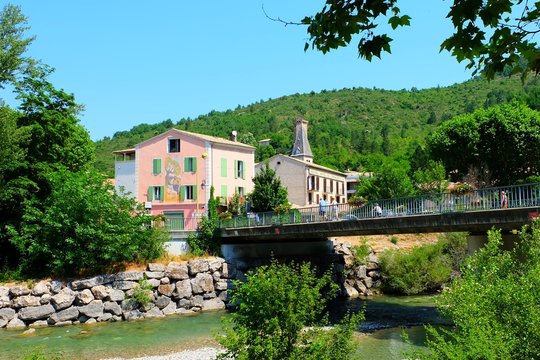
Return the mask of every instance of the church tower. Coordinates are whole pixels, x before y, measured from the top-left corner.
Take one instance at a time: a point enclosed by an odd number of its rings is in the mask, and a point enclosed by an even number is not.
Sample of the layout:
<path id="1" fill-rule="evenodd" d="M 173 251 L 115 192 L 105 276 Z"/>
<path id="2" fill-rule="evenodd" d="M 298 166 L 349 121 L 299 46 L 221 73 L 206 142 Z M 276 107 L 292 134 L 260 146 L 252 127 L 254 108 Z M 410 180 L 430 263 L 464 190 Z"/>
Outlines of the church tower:
<path id="1" fill-rule="evenodd" d="M 297 118 L 293 120 L 294 128 L 294 145 L 292 151 L 291 156 L 300 160 L 312 163 L 313 157 L 309 143 L 307 133 L 308 121 L 301 118 Z"/>

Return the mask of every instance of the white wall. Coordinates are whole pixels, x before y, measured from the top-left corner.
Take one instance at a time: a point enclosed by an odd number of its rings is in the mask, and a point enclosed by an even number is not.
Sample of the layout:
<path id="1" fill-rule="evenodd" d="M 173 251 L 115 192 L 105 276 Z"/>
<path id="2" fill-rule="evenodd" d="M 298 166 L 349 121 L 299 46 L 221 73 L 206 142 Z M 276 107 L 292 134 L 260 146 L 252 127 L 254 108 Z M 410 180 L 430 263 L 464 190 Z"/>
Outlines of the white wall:
<path id="1" fill-rule="evenodd" d="M 118 194 L 125 195 L 129 195 L 129 197 L 136 198 L 137 195 L 136 190 L 135 162 L 135 161 L 120 161 L 115 163 L 115 189 Z M 124 188 L 121 190 L 122 186 Z"/>

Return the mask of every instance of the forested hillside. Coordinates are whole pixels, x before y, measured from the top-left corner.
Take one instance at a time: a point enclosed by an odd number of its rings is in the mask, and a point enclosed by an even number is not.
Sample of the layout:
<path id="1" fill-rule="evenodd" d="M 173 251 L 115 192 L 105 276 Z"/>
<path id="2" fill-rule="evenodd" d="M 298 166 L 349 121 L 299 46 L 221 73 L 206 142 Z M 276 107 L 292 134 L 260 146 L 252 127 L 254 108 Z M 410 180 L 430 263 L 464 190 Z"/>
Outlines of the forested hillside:
<path id="1" fill-rule="evenodd" d="M 258 161 L 275 153 L 288 153 L 292 147 L 293 135 L 292 119 L 300 116 L 309 121 L 309 137 L 316 163 L 342 170 L 377 170 L 384 158 L 389 157 L 399 160 L 409 159 L 418 147 L 423 145 L 428 134 L 440 123 L 456 115 L 516 99 L 526 102 L 533 108 L 540 109 L 540 91 L 538 87 L 538 78 L 530 76 L 524 85 L 518 77 L 501 77 L 489 82 L 481 78 L 476 78 L 461 84 L 420 90 L 416 89 L 393 91 L 378 89 L 357 88 L 296 94 L 241 107 L 223 112 L 212 111 L 195 119 L 167 120 L 155 125 L 142 124 L 96 142 L 96 167 L 113 177 L 113 150 L 128 148 L 174 126 L 179 129 L 222 137 L 226 137 L 233 130 L 237 130 L 241 141 L 255 145 L 260 139 L 270 138 L 272 147 L 263 148 L 257 154 Z"/>

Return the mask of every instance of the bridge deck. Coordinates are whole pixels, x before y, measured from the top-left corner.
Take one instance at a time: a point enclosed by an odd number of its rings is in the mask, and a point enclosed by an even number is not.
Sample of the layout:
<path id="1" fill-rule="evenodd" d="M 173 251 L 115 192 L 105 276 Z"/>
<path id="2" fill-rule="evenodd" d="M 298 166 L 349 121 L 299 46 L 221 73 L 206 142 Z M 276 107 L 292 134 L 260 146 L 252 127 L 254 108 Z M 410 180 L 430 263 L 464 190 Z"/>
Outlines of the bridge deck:
<path id="1" fill-rule="evenodd" d="M 538 216 L 540 209 L 540 184 L 528 184 L 524 185 L 474 190 L 466 194 L 440 194 L 398 199 L 381 200 L 377 202 L 370 202 L 361 206 L 352 206 L 348 204 L 329 205 L 293 210 L 286 214 L 265 213 L 236 218 L 222 224 L 221 236 L 223 243 L 249 243 L 247 242 L 322 240 L 335 236 L 441 232 L 452 232 L 465 231 L 473 233 L 484 233 L 492 227 L 500 228 L 504 231 L 517 230 Z M 508 207 L 500 207 L 503 190 L 508 198 Z M 377 203 L 383 209 L 382 213 L 374 211 Z"/>

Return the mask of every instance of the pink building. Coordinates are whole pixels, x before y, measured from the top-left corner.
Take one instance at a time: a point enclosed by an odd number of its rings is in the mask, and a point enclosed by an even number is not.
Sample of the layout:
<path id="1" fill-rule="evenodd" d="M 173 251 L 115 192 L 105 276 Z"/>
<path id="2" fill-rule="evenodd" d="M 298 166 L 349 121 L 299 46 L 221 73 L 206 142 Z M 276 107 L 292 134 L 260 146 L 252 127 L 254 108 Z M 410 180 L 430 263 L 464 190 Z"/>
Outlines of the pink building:
<path id="1" fill-rule="evenodd" d="M 231 140 L 172 129 L 136 145 L 135 148 L 115 151 L 115 187 L 117 192 L 134 198 L 145 205 L 153 215 L 165 214 L 168 226 L 173 230 L 195 230 L 196 219 L 205 213 L 211 186 L 215 187 L 215 195 L 226 201 L 237 192 L 244 196 L 253 190 L 254 164 L 254 147 Z"/>

